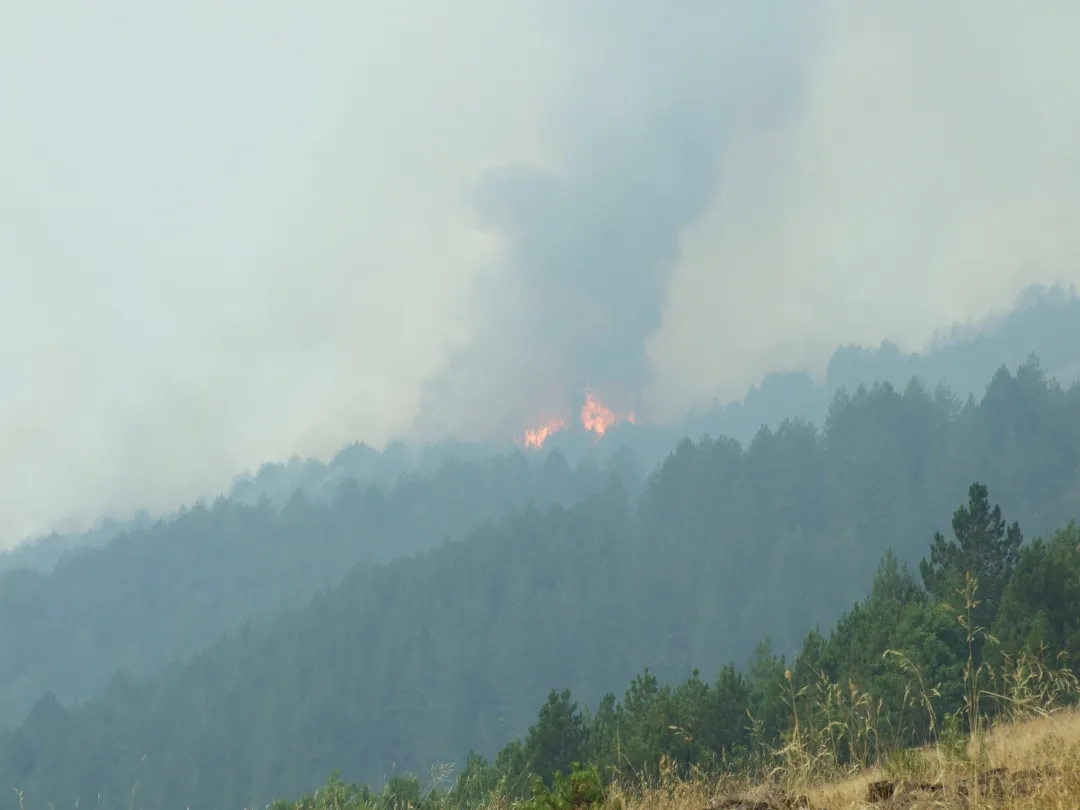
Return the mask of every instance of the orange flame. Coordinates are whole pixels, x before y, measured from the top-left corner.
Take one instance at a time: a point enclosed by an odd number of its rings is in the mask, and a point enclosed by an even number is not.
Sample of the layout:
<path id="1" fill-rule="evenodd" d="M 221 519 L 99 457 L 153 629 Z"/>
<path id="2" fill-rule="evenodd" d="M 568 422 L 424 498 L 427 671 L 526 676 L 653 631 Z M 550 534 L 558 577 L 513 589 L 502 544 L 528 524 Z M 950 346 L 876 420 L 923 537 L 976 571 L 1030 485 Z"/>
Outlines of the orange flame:
<path id="1" fill-rule="evenodd" d="M 565 427 L 565 420 L 559 418 L 555 418 L 536 428 L 527 430 L 524 439 L 525 447 L 539 449 L 551 435 Z"/>
<path id="2" fill-rule="evenodd" d="M 581 424 L 586 431 L 602 436 L 613 425 L 620 421 L 613 410 L 608 407 L 590 391 L 585 391 L 585 402 L 580 413 Z M 526 449 L 541 449 L 550 436 L 568 426 L 566 420 L 560 417 L 547 420 L 537 427 L 524 431 L 524 445 Z M 636 412 L 632 409 L 624 420 L 632 424 L 636 422 Z"/>
<path id="3" fill-rule="evenodd" d="M 617 421 L 614 412 L 593 396 L 591 392 L 586 391 L 586 401 L 580 414 L 582 425 L 587 430 L 602 436 L 609 427 Z"/>

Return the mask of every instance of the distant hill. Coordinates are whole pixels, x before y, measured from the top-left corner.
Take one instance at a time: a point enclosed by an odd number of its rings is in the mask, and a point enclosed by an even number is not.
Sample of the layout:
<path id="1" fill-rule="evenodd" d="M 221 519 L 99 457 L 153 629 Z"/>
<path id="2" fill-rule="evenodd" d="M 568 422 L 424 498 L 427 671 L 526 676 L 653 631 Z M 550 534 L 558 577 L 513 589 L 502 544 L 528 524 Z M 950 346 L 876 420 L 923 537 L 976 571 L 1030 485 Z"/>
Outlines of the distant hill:
<path id="1" fill-rule="evenodd" d="M 120 534 L 151 525 L 154 521 L 145 511 L 141 511 L 129 520 L 104 519 L 88 531 L 77 533 L 54 533 L 41 537 L 28 539 L 14 548 L 0 553 L 0 572 L 16 569 L 51 570 L 70 549 L 81 547 L 99 547 L 105 545 Z"/>
<path id="2" fill-rule="evenodd" d="M 742 401 L 714 407 L 688 416 L 685 423 L 688 435 L 727 435 L 748 442 L 763 423 L 775 427 L 784 419 L 797 416 L 822 426 L 835 392 L 886 381 L 900 389 L 915 377 L 931 390 L 944 385 L 959 399 L 982 398 L 988 381 L 1002 364 L 1014 369 L 1035 353 L 1044 369 L 1065 386 L 1080 379 L 1080 296 L 1072 287 L 1033 285 L 1025 290 L 1012 310 L 971 324 L 958 324 L 939 333 L 926 353 L 903 353 L 895 344 L 884 340 L 877 349 L 850 345 L 837 348 L 827 367 L 826 379 L 818 385 L 806 371 L 777 372 L 766 375 L 758 386 L 752 386 Z"/>

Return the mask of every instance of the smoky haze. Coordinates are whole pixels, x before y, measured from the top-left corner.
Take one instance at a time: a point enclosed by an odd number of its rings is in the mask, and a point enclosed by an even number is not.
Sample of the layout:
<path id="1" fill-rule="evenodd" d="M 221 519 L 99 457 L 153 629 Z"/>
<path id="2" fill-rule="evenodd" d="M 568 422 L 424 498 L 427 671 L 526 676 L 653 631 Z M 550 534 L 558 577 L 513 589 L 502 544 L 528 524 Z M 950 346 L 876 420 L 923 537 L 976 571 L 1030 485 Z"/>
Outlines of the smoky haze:
<path id="1" fill-rule="evenodd" d="M 505 249 L 472 342 L 450 360 L 425 389 L 416 431 L 484 437 L 490 430 L 517 431 L 543 412 L 557 414 L 580 408 L 583 389 L 594 389 L 623 413 L 641 410 L 640 396 L 652 380 L 645 340 L 660 327 L 671 274 L 679 256 L 681 232 L 702 212 L 719 180 L 717 164 L 736 132 L 790 123 L 800 91 L 799 73 L 820 17 L 815 4 L 762 3 L 698 3 L 675 13 L 656 4 L 583 4 L 569 12 L 575 52 L 585 55 L 575 66 L 574 82 L 553 110 L 558 128 L 549 165 L 508 164 L 489 169 L 476 180 L 473 197 L 478 225 L 499 234 Z"/>
<path id="2" fill-rule="evenodd" d="M 783 3 L 491 0 L 286 4 L 273 0 L 257 8 L 195 0 L 167 16 L 133 2 L 98 6 L 50 0 L 10 11 L 0 34 L 0 73 L 20 80 L 0 83 L 0 273 L 0 340 L 0 543 L 111 511 L 162 510 L 226 487 L 235 473 L 295 453 L 326 456 L 348 441 L 515 435 L 545 412 L 573 412 L 587 384 L 621 407 L 665 421 L 702 402 L 737 397 L 770 370 L 805 367 L 818 377 L 838 343 L 891 341 L 918 350 L 941 327 L 1005 309 L 1029 282 L 1080 281 L 1079 9 L 1066 2 Z"/>

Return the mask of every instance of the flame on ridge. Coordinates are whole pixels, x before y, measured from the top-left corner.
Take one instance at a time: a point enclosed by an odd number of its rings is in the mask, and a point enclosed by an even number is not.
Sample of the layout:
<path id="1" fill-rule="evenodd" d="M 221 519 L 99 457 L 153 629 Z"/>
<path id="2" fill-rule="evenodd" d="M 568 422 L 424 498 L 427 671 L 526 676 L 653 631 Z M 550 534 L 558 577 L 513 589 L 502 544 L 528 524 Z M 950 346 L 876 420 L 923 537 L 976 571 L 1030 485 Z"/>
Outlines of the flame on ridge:
<path id="1" fill-rule="evenodd" d="M 612 410 L 590 391 L 585 391 L 585 403 L 580 412 L 581 425 L 585 430 L 601 436 L 614 424 L 621 421 Z M 540 449 L 551 435 L 565 428 L 567 424 L 565 419 L 558 417 L 546 421 L 536 427 L 526 430 L 524 436 L 524 445 L 526 449 Z M 636 419 L 635 411 L 631 410 L 624 420 L 634 424 Z"/>
<path id="2" fill-rule="evenodd" d="M 580 415 L 582 426 L 587 430 L 602 436 L 610 426 L 617 421 L 614 413 L 589 391 L 585 391 L 586 401 L 582 408 Z"/>
<path id="3" fill-rule="evenodd" d="M 554 433 L 564 428 L 566 423 L 562 418 L 555 418 L 533 429 L 526 430 L 524 438 L 525 449 L 533 448 L 537 449 L 541 448 L 547 439 Z"/>

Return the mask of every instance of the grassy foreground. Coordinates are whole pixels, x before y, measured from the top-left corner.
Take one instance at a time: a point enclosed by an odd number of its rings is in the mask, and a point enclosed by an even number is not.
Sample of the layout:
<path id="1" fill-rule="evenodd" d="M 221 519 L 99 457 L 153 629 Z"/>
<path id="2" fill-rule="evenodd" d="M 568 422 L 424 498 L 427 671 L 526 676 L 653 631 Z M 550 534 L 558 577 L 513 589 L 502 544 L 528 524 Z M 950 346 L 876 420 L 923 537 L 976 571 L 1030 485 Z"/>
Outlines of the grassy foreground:
<path id="1" fill-rule="evenodd" d="M 829 810 L 862 810 L 866 808 L 1000 808 L 1004 810 L 1076 810 L 1080 805 L 1080 711 L 1070 709 L 1025 721 L 1007 724 L 958 746 L 940 743 L 832 783 L 816 784 L 809 769 L 777 769 L 769 779 L 755 784 L 740 784 L 736 778 L 683 780 L 671 777 L 661 779 L 660 783 L 635 789 L 612 786 L 602 804 L 608 810 L 784 810 L 802 807 Z"/>
<path id="2" fill-rule="evenodd" d="M 1004 723 L 991 730 L 963 736 L 942 735 L 939 743 L 897 753 L 881 765 L 838 772 L 834 765 L 816 762 L 806 747 L 790 741 L 771 770 L 753 780 L 736 775 L 679 777 L 673 768 L 662 765 L 658 778 L 644 778 L 637 784 L 615 782 L 601 787 L 595 769 L 577 769 L 568 777 L 557 776 L 553 790 L 537 784 L 535 794 L 526 800 L 508 800 L 497 789 L 478 805 L 478 810 L 798 810 L 865 810 L 875 808 L 886 810 L 972 810 L 977 807 L 1000 810 L 1077 810 L 1080 806 L 1080 709 L 1064 708 L 1022 720 Z M 358 810 L 371 805 L 351 788 L 334 779 L 325 788 L 298 802 L 277 804 L 292 810 Z M 407 799 L 389 804 L 397 810 L 418 810 L 430 800 L 430 796 L 418 803 Z M 443 800 L 443 810 L 460 810 L 460 805 Z"/>

